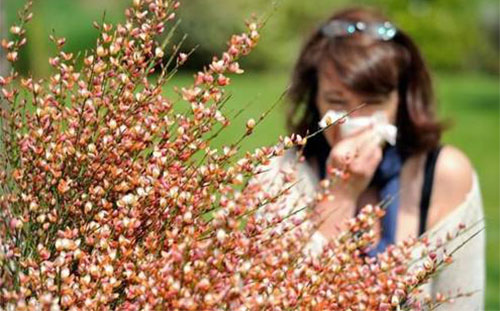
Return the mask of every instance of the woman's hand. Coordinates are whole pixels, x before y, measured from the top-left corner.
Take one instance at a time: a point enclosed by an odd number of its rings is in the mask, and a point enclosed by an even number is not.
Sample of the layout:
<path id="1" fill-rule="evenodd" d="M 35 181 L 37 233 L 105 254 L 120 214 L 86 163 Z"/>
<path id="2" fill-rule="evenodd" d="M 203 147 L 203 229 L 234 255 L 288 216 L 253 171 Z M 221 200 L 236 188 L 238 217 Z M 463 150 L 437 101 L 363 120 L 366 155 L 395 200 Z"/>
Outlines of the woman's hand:
<path id="1" fill-rule="evenodd" d="M 381 140 L 376 134 L 372 125 L 361 129 L 336 143 L 331 150 L 327 163 L 327 173 L 334 169 L 341 170 L 347 173 L 348 178 L 337 183 L 331 189 L 334 195 L 353 202 L 356 202 L 361 194 L 368 186 L 382 158 L 382 151 Z"/>
<path id="2" fill-rule="evenodd" d="M 344 138 L 334 145 L 327 161 L 327 173 L 330 168 L 334 168 L 344 170 L 350 175 L 347 179 L 333 185 L 330 192 L 334 197 L 333 201 L 326 200 L 320 201 L 316 207 L 319 217 L 317 220 L 319 223 L 318 231 L 326 237 L 330 237 L 335 236 L 339 232 L 345 229 L 345 220 L 351 218 L 355 213 L 358 199 L 362 192 L 366 189 L 376 170 L 382 158 L 382 148 L 380 144 L 380 138 L 374 133 L 373 126 L 369 126 L 358 131 L 349 136 Z"/>

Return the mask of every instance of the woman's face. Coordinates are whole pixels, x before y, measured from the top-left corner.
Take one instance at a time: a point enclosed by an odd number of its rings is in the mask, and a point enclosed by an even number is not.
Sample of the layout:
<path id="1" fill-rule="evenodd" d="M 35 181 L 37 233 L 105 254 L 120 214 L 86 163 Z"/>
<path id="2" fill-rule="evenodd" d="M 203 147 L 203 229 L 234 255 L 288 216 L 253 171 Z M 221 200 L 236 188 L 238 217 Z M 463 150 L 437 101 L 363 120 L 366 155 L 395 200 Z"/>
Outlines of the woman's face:
<path id="1" fill-rule="evenodd" d="M 367 116 L 371 115 L 377 111 L 383 111 L 386 115 L 390 123 L 395 124 L 398 104 L 398 97 L 396 89 L 385 95 L 378 95 L 374 97 L 367 97 L 353 92 L 341 83 L 337 73 L 332 66 L 324 66 L 319 71 L 318 91 L 317 95 L 316 104 L 321 118 L 325 115 L 328 110 L 342 111 L 349 112 L 364 103 L 367 104 L 350 115 L 352 117 Z M 337 126 L 330 126 L 324 133 L 326 139 L 331 146 L 335 145 L 340 139 L 340 134 Z"/>

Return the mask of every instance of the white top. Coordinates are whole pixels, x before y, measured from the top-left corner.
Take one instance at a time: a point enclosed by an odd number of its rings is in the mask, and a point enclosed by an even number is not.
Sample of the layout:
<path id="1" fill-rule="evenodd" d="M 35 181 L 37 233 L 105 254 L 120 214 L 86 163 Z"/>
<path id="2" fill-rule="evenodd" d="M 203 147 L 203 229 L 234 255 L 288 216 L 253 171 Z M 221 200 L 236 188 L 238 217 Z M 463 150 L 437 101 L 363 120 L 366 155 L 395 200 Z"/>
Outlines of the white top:
<path id="1" fill-rule="evenodd" d="M 440 273 L 434 276 L 431 282 L 422 287 L 425 293 L 435 296 L 438 292 L 448 295 L 455 296 L 457 292 L 468 293 L 474 292 L 473 296 L 456 299 L 454 303 L 441 306 L 439 310 L 462 310 L 466 311 L 479 310 L 484 310 L 485 270 L 485 231 L 483 230 L 470 240 L 453 255 L 454 262 L 448 266 Z M 472 188 L 463 202 L 448 215 L 425 233 L 433 242 L 438 238 L 445 239 L 447 232 L 455 232 L 461 222 L 470 229 L 446 245 L 446 250 L 450 252 L 470 237 L 480 229 L 485 227 L 482 199 L 477 175 L 474 170 Z M 285 198 L 286 204 L 278 211 L 273 211 L 283 216 L 288 214 L 298 206 L 305 206 L 294 204 L 297 200 L 304 201 L 311 200 L 317 189 L 319 180 L 313 170 L 307 162 L 297 163 L 294 152 L 288 151 L 284 156 L 273 158 L 269 166 L 265 166 L 266 172 L 254 180 L 261 183 L 272 183 L 271 188 L 280 189 L 281 183 L 277 181 L 281 178 L 276 178 L 281 170 L 294 170 L 298 178 L 298 184 L 291 188 L 289 195 Z M 327 240 L 321 233 L 316 232 L 312 237 L 307 249 L 313 253 L 319 253 Z M 416 249 L 415 254 L 417 259 L 420 252 Z M 298 213 L 299 217 L 305 213 Z M 263 211 L 268 214 L 271 211 Z"/>

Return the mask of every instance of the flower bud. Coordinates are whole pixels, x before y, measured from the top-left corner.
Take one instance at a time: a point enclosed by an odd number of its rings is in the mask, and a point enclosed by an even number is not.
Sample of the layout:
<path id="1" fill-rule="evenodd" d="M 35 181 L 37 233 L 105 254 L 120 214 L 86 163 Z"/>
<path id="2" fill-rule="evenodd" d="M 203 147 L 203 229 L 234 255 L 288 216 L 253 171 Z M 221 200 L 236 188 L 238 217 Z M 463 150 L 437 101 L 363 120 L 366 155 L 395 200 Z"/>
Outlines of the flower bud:
<path id="1" fill-rule="evenodd" d="M 220 61 L 214 61 L 210 66 L 213 71 L 220 73 L 222 73 L 225 69 L 224 61 L 222 60 L 218 60 Z"/>
<path id="2" fill-rule="evenodd" d="M 179 65 L 181 65 L 185 63 L 188 57 L 187 54 L 183 53 L 179 53 L 177 60 L 177 63 L 178 61 Z"/>
<path id="3" fill-rule="evenodd" d="M 112 276 L 114 272 L 114 269 L 112 265 L 108 264 L 104 267 L 104 271 L 107 276 Z"/>
<path id="4" fill-rule="evenodd" d="M 18 53 L 14 51 L 15 52 L 9 52 L 6 57 L 9 62 L 13 62 L 17 61 L 18 57 Z"/>
<path id="5" fill-rule="evenodd" d="M 183 215 L 183 218 L 184 222 L 188 224 L 192 223 L 193 218 L 192 217 L 192 213 L 189 211 L 187 212 Z"/>
<path id="6" fill-rule="evenodd" d="M 248 25 L 249 30 L 254 31 L 258 29 L 256 28 L 258 28 L 256 23 L 252 23 Z"/>
<path id="7" fill-rule="evenodd" d="M 197 286 L 200 290 L 204 291 L 208 290 L 210 286 L 210 282 L 207 278 L 203 278 L 200 282 L 198 282 Z"/>
<path id="8" fill-rule="evenodd" d="M 253 130 L 256 124 L 255 120 L 253 119 L 249 119 L 246 124 L 247 131 L 249 132 Z"/>
<path id="9" fill-rule="evenodd" d="M 393 295 L 391 299 L 391 305 L 394 307 L 398 306 L 400 304 L 400 300 L 398 296 L 397 295 Z"/>
<path id="10" fill-rule="evenodd" d="M 63 250 L 62 239 L 57 239 L 55 243 L 56 250 L 59 251 Z"/>
<path id="11" fill-rule="evenodd" d="M 215 296 L 214 298 L 213 294 L 209 293 L 204 296 L 204 303 L 209 306 L 215 305 L 216 301 Z"/>
<path id="12" fill-rule="evenodd" d="M 12 218 L 14 219 L 11 219 L 10 223 L 10 227 L 12 230 L 17 229 L 18 229 L 22 228 L 23 224 L 22 220 L 16 218 Z"/>
<path id="13" fill-rule="evenodd" d="M 120 48 L 120 47 L 117 43 L 113 43 L 112 45 L 111 43 L 109 50 L 111 55 L 115 55 L 119 52 Z"/>
<path id="14" fill-rule="evenodd" d="M 155 55 L 157 58 L 161 58 L 165 55 L 164 54 L 163 50 L 159 47 L 158 46 L 155 50 Z"/>
<path id="15" fill-rule="evenodd" d="M 94 153 L 96 151 L 96 147 L 95 144 L 92 143 L 88 145 L 88 151 L 92 153 Z"/>
<path id="16" fill-rule="evenodd" d="M 112 118 L 109 122 L 108 126 L 113 130 L 116 129 L 117 125 L 117 122 L 113 119 Z"/>
<path id="17" fill-rule="evenodd" d="M 106 55 L 106 51 L 104 47 L 102 46 L 98 46 L 96 50 L 96 52 L 97 56 L 102 57 L 104 57 Z"/>
<path id="18" fill-rule="evenodd" d="M 35 211 L 38 210 L 38 206 L 39 207 L 37 203 L 33 201 L 31 203 L 30 201 L 29 208 L 31 211 Z"/>
<path id="19" fill-rule="evenodd" d="M 36 217 L 37 222 L 41 223 L 45 222 L 46 218 L 46 215 L 44 214 L 39 215 L 37 218 Z"/>
<path id="20" fill-rule="evenodd" d="M 217 240 L 221 243 L 224 242 L 227 236 L 226 232 L 222 229 L 219 229 L 216 234 L 216 236 Z"/>
<path id="21" fill-rule="evenodd" d="M 68 268 L 64 268 L 61 272 L 61 277 L 63 280 L 67 278 L 68 276 L 69 278 L 70 272 Z"/>
<path id="22" fill-rule="evenodd" d="M 19 35 L 20 34 L 22 29 L 20 28 L 22 27 L 17 26 L 13 26 L 10 28 L 10 32 L 15 35 Z"/>
<path id="23" fill-rule="evenodd" d="M 424 268 L 428 271 L 429 271 L 433 270 L 435 265 L 434 266 L 434 261 L 428 258 L 428 259 L 425 260 L 423 264 Z"/>
<path id="24" fill-rule="evenodd" d="M 86 66 L 90 66 L 94 61 L 94 56 L 92 55 L 90 56 L 86 58 L 85 57 L 84 63 Z"/>
<path id="25" fill-rule="evenodd" d="M 84 209 L 85 213 L 90 213 L 91 209 L 92 211 L 92 207 L 93 207 L 91 202 L 86 202 L 84 206 Z"/>
<path id="26" fill-rule="evenodd" d="M 217 79 L 217 83 L 221 86 L 225 86 L 229 85 L 230 81 L 231 80 L 227 77 L 221 74 L 220 74 Z"/>

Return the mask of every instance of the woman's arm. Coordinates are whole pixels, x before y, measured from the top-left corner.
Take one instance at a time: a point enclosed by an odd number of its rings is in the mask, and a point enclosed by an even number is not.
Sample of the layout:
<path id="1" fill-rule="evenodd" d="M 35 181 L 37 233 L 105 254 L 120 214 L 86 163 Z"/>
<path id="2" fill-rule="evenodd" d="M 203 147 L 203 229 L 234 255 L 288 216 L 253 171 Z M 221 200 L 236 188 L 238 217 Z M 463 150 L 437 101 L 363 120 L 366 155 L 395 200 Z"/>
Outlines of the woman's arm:
<path id="1" fill-rule="evenodd" d="M 329 167 L 339 169 L 343 169 L 351 176 L 346 180 L 340 179 L 330 189 L 333 196 L 333 201 L 326 200 L 319 203 L 316 207 L 319 214 L 319 221 L 321 224 L 318 231 L 326 237 L 333 237 L 345 229 L 346 225 L 345 221 L 353 217 L 355 213 L 356 206 L 361 193 L 365 191 L 377 168 L 382 158 L 382 147 L 372 125 L 370 125 L 344 138 L 339 142 L 334 145 L 330 152 L 326 170 L 329 171 Z"/>
<path id="2" fill-rule="evenodd" d="M 437 235 L 442 237 L 448 232 L 455 232 L 460 223 L 465 224 L 470 230 L 462 234 L 446 245 L 446 250 L 451 253 L 454 249 L 459 249 L 453 256 L 453 263 L 432 279 L 432 294 L 436 295 L 438 292 L 454 296 L 459 292 L 473 294 L 472 296 L 458 299 L 454 304 L 445 305 L 445 310 L 484 310 L 485 268 L 485 245 L 484 218 L 481 195 L 478 181 L 474 175 L 474 171 L 468 158 L 458 149 L 447 145 L 442 150 L 437 162 L 427 228 L 432 231 L 437 230 Z M 466 245 L 460 246 L 463 242 Z"/>
<path id="3" fill-rule="evenodd" d="M 334 237 L 345 228 L 345 221 L 353 217 L 356 206 L 356 201 L 352 197 L 344 196 L 341 191 L 337 190 L 333 200 L 326 199 L 318 204 L 315 209 L 318 213 L 320 226 L 318 227 L 318 231 L 324 236 L 330 238 Z"/>

